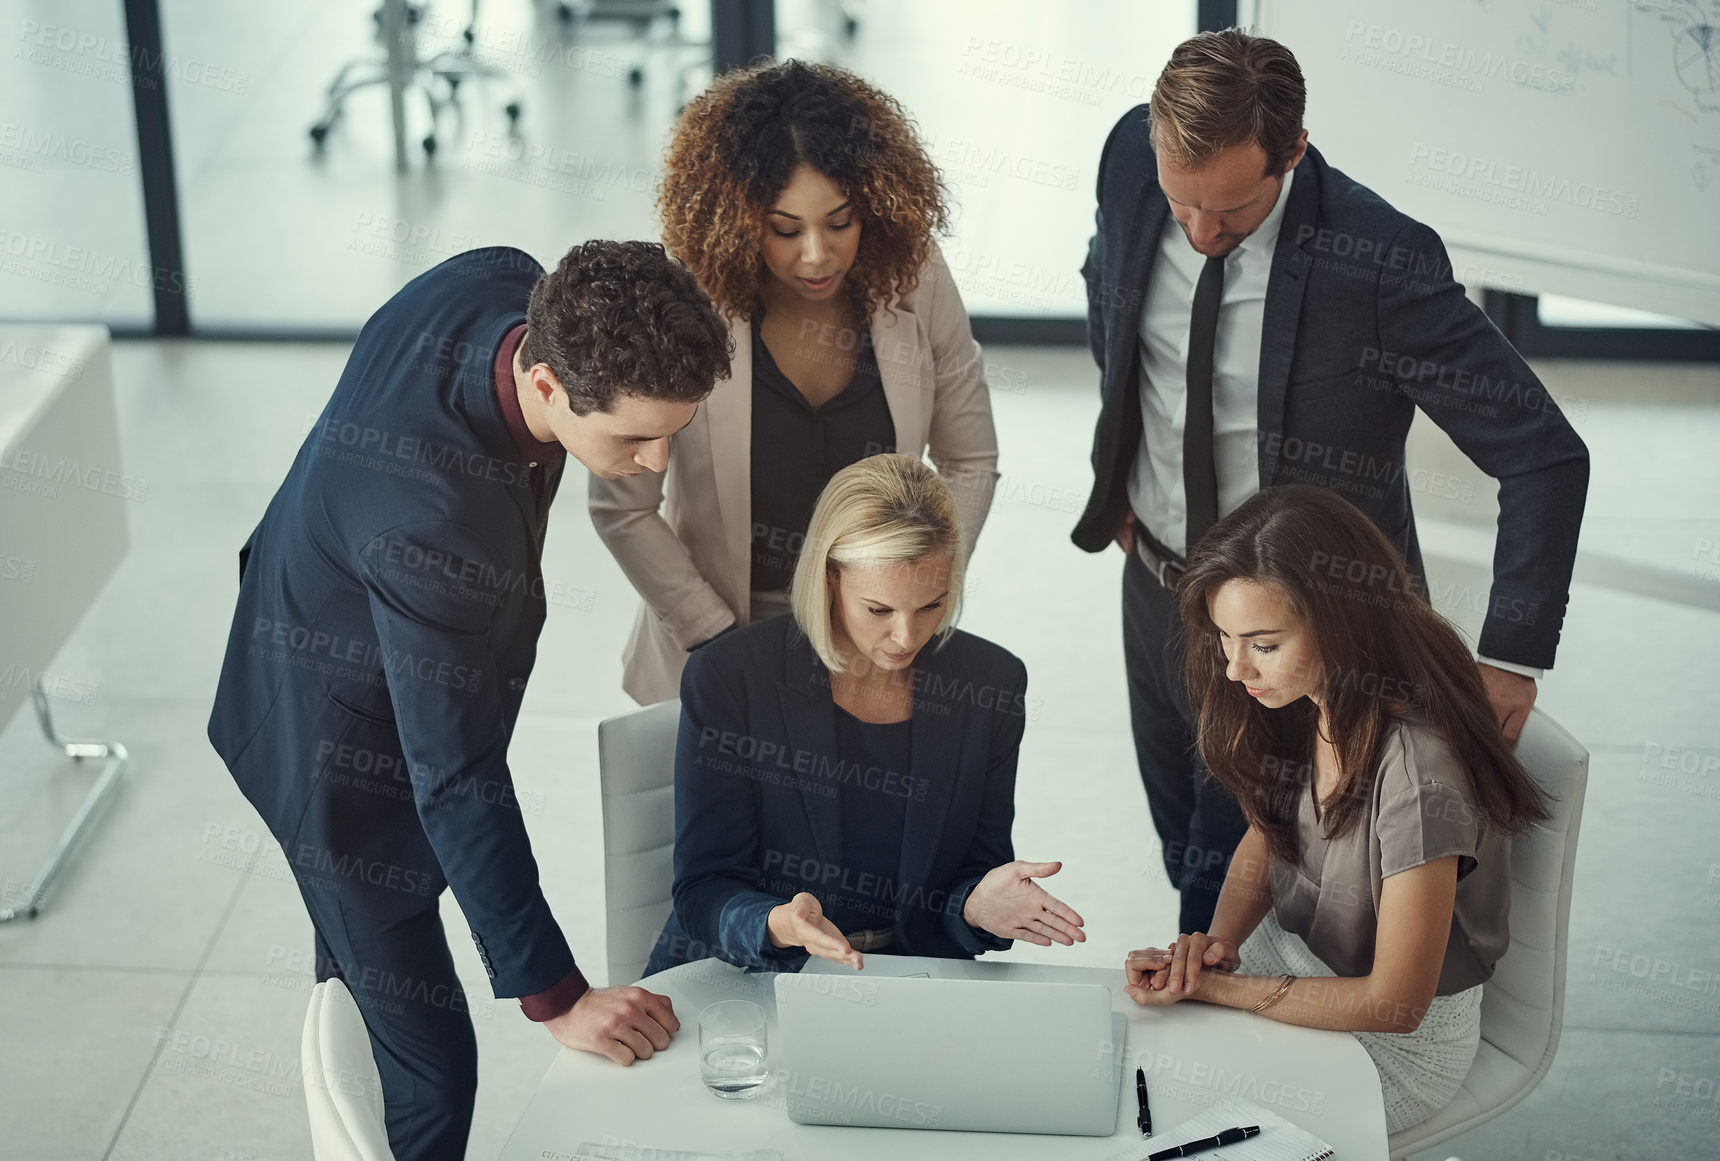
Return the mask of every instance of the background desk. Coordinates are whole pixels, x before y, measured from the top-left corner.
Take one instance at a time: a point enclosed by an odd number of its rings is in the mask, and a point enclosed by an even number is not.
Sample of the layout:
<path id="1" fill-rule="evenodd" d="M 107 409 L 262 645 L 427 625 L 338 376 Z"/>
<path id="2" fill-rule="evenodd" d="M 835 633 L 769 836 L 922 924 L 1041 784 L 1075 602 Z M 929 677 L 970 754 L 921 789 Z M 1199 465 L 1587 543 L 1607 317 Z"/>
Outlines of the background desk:
<path id="1" fill-rule="evenodd" d="M 0 730 L 34 696 L 40 728 L 69 759 L 104 759 L 103 770 L 20 895 L 8 890 L 0 901 L 0 922 L 33 919 L 45 904 L 50 889 L 114 788 L 128 761 L 123 745 L 61 737 L 53 724 L 49 696 L 83 697 L 84 682 L 72 676 L 47 672 L 47 668 L 124 557 L 128 544 L 126 504 L 145 499 L 148 483 L 123 473 L 107 334 L 104 326 L 0 326 L 0 611 Z M 8 784 L 0 801 L 9 808 L 17 786 Z"/>
<path id="2" fill-rule="evenodd" d="M 107 330 L 98 326 L 0 325 L 0 593 L 0 669 L 8 678 L 0 687 L 0 730 L 30 698 L 31 677 L 46 669 L 124 558 L 128 546 L 127 501 L 142 501 L 141 482 L 123 474 Z"/>
<path id="3" fill-rule="evenodd" d="M 1102 984 L 1112 989 L 1114 1010 L 1125 1014 L 1128 1029 L 1116 1134 L 1110 1138 L 1049 1136 L 797 1125 L 788 1119 L 777 1075 L 751 1102 L 724 1102 L 704 1092 L 698 1069 L 697 1015 L 706 1004 L 729 998 L 750 998 L 765 1006 L 775 1035 L 772 974 L 749 975 L 714 958 L 679 966 L 640 982 L 672 999 L 682 1028 L 668 1050 L 625 1070 L 600 1057 L 563 1049 L 550 1067 L 501 1156 L 501 1161 L 554 1161 L 586 1142 L 719 1152 L 760 1148 L 780 1149 L 786 1161 L 873 1161 L 882 1156 L 960 1161 L 1043 1161 L 1047 1158 L 1137 1161 L 1149 1152 L 1135 1127 L 1134 1067 L 1145 1067 L 1155 1129 L 1162 1133 L 1227 1093 L 1250 1098 L 1329 1141 L 1342 1161 L 1386 1158 L 1387 1140 L 1377 1072 L 1360 1044 L 1348 1034 L 1304 1029 L 1193 1001 L 1154 1010 L 1138 1007 L 1121 991 L 1122 971 L 1007 962 L 929 960 L 868 954 L 868 974 L 900 974 L 934 964 L 942 977 Z M 1093 1065 L 1112 1065 L 1103 1052 Z"/>

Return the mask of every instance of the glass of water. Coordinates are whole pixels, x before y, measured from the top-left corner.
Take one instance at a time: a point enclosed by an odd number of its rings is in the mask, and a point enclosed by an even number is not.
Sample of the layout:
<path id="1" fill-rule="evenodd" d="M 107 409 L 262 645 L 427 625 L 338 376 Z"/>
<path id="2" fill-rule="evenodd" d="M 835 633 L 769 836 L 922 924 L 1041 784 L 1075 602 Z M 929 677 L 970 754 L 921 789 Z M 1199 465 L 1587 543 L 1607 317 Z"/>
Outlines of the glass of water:
<path id="1" fill-rule="evenodd" d="M 698 1016 L 702 1080 L 711 1093 L 722 1099 L 748 1099 L 757 1093 L 769 1074 L 766 1066 L 767 1044 L 765 1012 L 759 1005 L 745 1000 L 726 1000 L 707 1005 Z"/>

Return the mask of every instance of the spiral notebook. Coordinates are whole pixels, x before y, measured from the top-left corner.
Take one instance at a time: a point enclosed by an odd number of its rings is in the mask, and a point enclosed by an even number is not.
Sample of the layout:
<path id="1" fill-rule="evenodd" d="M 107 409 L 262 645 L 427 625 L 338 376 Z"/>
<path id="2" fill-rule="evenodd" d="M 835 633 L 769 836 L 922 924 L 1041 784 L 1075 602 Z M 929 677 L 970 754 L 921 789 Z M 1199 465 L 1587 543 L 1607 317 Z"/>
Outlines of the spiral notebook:
<path id="1" fill-rule="evenodd" d="M 1203 1112 L 1169 1131 L 1153 1135 L 1143 1143 L 1152 1152 L 1214 1136 L 1226 1129 L 1259 1124 L 1261 1130 L 1258 1137 L 1195 1156 L 1220 1161 L 1322 1161 L 1333 1156 L 1333 1149 L 1321 1139 L 1259 1105 L 1244 1099 L 1227 1097 L 1220 1100 Z"/>

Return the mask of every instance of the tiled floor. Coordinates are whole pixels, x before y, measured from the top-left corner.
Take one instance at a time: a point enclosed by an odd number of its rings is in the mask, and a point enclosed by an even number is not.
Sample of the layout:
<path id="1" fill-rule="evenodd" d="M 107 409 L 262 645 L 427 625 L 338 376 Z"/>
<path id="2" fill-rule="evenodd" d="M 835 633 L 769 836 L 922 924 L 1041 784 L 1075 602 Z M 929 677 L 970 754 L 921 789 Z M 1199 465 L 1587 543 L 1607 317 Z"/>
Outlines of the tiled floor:
<path id="1" fill-rule="evenodd" d="M 62 708 L 65 730 L 121 738 L 134 754 L 129 780 L 42 918 L 0 931 L 0 1154 L 16 1160 L 303 1158 L 310 1153 L 297 1066 L 310 930 L 281 860 L 202 736 L 232 599 L 235 555 L 343 364 L 343 347 L 144 343 L 117 347 L 116 370 L 127 472 L 151 482 L 146 501 L 131 508 L 133 551 L 54 666 L 94 686 L 94 704 Z M 1678 774 L 1677 762 L 1720 756 L 1720 721 L 1710 675 L 1720 636 L 1711 545 L 1720 542 L 1720 407 L 1714 370 L 1549 364 L 1538 369 L 1570 407 L 1595 457 L 1583 571 L 1624 587 L 1577 584 L 1558 667 L 1544 683 L 1541 703 L 1594 751 L 1572 920 L 1566 1034 L 1551 1075 L 1519 1109 L 1417 1161 L 1711 1157 L 1720 1052 L 1720 772 Z M 1128 948 L 1172 935 L 1174 899 L 1164 882 L 1128 743 L 1116 622 L 1118 558 L 1077 552 L 1066 536 L 1087 481 L 1086 444 L 1096 404 L 1089 364 L 1081 351 L 998 348 L 987 353 L 997 381 L 1026 385 L 995 393 L 1005 480 L 973 566 L 974 594 L 964 625 L 1007 644 L 1028 662 L 1037 711 L 1024 745 L 1015 843 L 1024 857 L 1064 859 L 1055 887 L 1087 917 L 1091 941 L 1077 949 L 1023 949 L 1011 955 L 1114 967 Z M 601 867 L 595 764 L 595 722 L 630 705 L 618 689 L 619 655 L 634 600 L 568 488 L 552 526 L 545 573 L 596 593 L 591 612 L 554 607 L 511 754 L 522 789 L 542 794 L 543 812 L 528 817 L 549 897 L 579 953 L 602 970 Z M 483 1065 L 470 1157 L 494 1157 L 554 1051 L 550 1039 L 488 993 L 468 941 L 451 940 L 473 998 Z M 20 717 L 0 737 L 0 880 L 22 878 L 76 802 L 88 775 L 66 771 Z M 1421 502 L 1433 577 L 1456 619 L 1472 629 L 1477 617 L 1465 594 L 1484 585 L 1490 500 Z M 1415 462 L 1432 470 L 1453 465 L 1436 432 L 1416 431 Z M 1671 971 L 1696 989 L 1664 986 Z"/>

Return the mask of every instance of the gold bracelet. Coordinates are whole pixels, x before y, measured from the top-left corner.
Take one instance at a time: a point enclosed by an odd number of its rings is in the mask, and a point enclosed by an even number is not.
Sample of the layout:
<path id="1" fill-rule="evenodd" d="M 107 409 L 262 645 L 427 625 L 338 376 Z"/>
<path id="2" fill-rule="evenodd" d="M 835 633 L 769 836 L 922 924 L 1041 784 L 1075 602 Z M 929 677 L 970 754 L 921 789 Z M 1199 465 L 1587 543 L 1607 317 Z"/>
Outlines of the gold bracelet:
<path id="1" fill-rule="evenodd" d="M 1252 1013 L 1260 1013 L 1280 999 L 1296 981 L 1298 977 L 1287 974 L 1274 992 L 1248 1010 Z"/>

